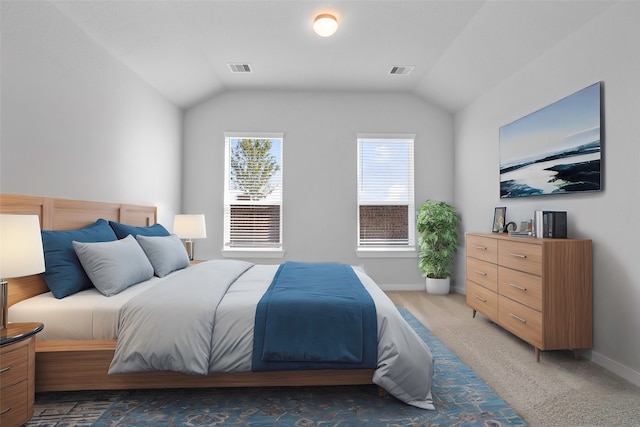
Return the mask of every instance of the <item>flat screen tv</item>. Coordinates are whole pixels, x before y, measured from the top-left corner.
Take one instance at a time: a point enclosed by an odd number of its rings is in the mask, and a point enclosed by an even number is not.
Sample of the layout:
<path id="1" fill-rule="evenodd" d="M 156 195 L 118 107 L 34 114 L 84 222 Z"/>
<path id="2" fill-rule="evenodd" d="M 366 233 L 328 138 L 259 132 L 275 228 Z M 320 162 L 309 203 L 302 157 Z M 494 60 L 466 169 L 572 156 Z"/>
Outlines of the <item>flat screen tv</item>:
<path id="1" fill-rule="evenodd" d="M 598 82 L 528 115 L 501 127 L 499 131 L 500 169 L 500 198 L 509 198 L 596 191 L 601 191 L 601 82 Z"/>

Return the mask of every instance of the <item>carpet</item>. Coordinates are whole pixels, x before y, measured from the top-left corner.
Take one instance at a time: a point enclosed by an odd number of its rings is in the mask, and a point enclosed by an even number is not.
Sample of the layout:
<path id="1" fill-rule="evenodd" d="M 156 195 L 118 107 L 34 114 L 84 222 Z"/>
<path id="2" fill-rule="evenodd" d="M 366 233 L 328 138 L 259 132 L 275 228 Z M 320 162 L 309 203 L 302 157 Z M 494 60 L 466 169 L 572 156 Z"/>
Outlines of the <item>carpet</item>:
<path id="1" fill-rule="evenodd" d="M 34 416 L 26 426 L 55 426 L 60 427 L 101 426 L 292 426 L 300 427 L 357 426 L 526 426 L 520 416 L 511 408 L 469 368 L 462 362 L 406 309 L 399 308 L 402 315 L 417 333 L 429 346 L 435 359 L 435 376 L 432 390 L 436 411 L 423 410 L 405 404 L 390 396 L 379 397 L 375 385 L 323 387 L 273 387 L 241 388 L 56 392 L 36 393 Z"/>

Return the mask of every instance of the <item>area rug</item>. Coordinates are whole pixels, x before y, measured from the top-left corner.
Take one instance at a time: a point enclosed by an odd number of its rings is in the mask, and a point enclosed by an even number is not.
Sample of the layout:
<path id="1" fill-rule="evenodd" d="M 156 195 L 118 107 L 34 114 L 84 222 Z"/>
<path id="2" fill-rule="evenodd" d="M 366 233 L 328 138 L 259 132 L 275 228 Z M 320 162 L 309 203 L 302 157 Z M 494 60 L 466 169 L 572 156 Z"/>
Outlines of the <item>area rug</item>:
<path id="1" fill-rule="evenodd" d="M 36 394 L 34 417 L 26 426 L 78 427 L 83 426 L 288 426 L 304 427 L 355 426 L 526 426 L 521 417 L 472 371 L 463 363 L 406 309 L 399 308 L 402 315 L 417 333 L 429 346 L 435 359 L 435 376 L 432 390 L 436 411 L 419 409 L 405 404 L 390 396 L 379 397 L 375 385 L 323 387 L 272 387 L 210 389 L 138 390 L 115 391 L 51 392 Z"/>

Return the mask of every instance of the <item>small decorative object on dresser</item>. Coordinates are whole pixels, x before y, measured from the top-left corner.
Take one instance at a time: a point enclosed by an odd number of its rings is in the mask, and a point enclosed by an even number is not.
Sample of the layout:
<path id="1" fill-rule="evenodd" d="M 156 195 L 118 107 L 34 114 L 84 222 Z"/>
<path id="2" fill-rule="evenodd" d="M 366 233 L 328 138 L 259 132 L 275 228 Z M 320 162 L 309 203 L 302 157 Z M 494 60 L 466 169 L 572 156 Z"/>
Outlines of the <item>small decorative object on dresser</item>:
<path id="1" fill-rule="evenodd" d="M 538 210 L 534 212 L 534 222 L 535 236 L 541 238 L 567 238 L 567 211 L 544 211 Z"/>
<path id="2" fill-rule="evenodd" d="M 11 427 L 24 425 L 33 415 L 35 394 L 35 335 L 44 328 L 41 323 L 9 323 L 0 333 L 0 425 L 4 427 Z"/>
<path id="3" fill-rule="evenodd" d="M 473 310 L 473 317 L 478 311 L 500 326 L 532 345 L 535 349 L 536 362 L 540 360 L 540 350 L 571 349 L 577 359 L 580 349 L 592 348 L 592 241 L 582 239 L 552 239 L 525 237 L 513 237 L 502 234 L 466 233 L 466 302 Z"/>
<path id="4" fill-rule="evenodd" d="M 496 207 L 494 211 L 494 216 L 493 223 L 492 232 L 503 232 L 505 228 L 506 218 L 506 207 Z"/>

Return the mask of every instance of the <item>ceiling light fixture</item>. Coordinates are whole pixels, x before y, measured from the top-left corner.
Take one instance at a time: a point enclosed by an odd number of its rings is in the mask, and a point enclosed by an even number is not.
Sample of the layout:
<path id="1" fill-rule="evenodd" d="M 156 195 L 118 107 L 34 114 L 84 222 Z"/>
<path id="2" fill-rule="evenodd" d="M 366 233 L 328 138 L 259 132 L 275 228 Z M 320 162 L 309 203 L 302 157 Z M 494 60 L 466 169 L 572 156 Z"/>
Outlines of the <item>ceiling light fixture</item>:
<path id="1" fill-rule="evenodd" d="M 330 14 L 321 14 L 316 17 L 314 21 L 313 28 L 316 33 L 322 37 L 328 37 L 332 35 L 337 31 L 338 27 L 338 23 L 336 17 Z"/>

